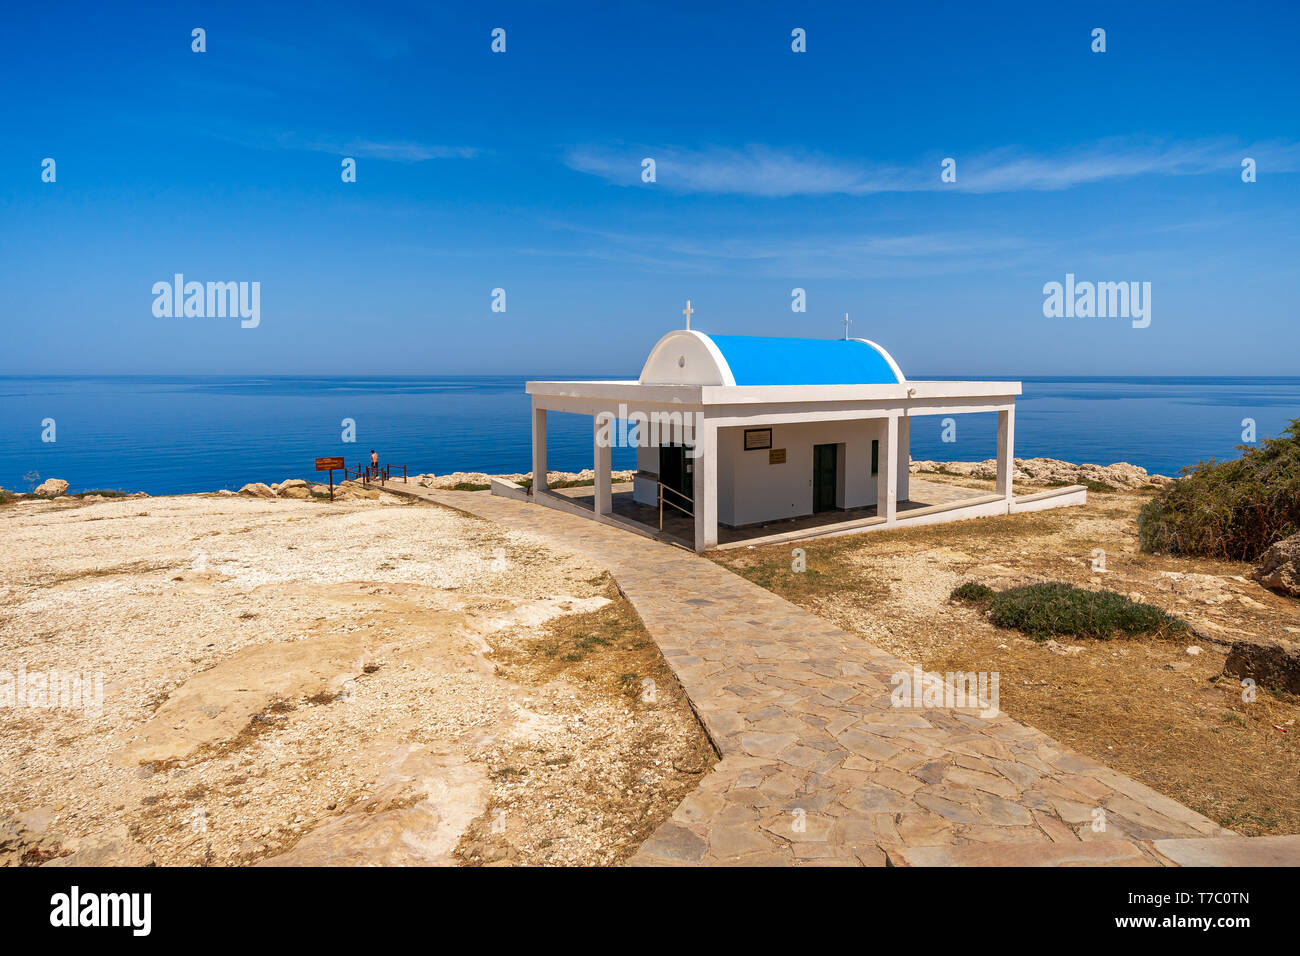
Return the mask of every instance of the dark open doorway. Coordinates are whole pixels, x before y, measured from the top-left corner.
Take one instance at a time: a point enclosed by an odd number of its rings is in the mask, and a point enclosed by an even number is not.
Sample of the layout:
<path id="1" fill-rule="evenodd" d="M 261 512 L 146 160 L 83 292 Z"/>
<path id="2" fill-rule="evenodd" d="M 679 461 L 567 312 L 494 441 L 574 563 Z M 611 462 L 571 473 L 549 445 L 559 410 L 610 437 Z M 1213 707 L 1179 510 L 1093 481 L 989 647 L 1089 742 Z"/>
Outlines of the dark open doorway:
<path id="1" fill-rule="evenodd" d="M 836 444 L 820 444 L 813 447 L 813 512 L 818 513 L 837 509 L 837 488 L 838 450 Z"/>
<path id="2" fill-rule="evenodd" d="M 660 459 L 659 480 L 669 490 L 678 494 L 668 496 L 668 501 L 693 513 L 692 501 L 694 497 L 693 486 L 693 459 L 687 455 L 688 448 L 681 445 L 664 445 L 659 448 Z"/>

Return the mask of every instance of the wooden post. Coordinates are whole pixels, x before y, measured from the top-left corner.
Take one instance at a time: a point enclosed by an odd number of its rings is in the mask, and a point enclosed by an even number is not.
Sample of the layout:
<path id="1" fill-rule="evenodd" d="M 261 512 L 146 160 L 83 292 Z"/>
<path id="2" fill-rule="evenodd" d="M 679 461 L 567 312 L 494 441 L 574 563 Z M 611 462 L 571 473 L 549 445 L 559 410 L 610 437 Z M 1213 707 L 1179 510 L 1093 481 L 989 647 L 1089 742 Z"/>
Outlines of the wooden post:
<path id="1" fill-rule="evenodd" d="M 336 458 L 316 458 L 316 471 L 329 471 L 329 500 L 334 502 L 334 468 L 343 468 L 343 480 L 347 482 L 347 459 L 340 455 Z"/>

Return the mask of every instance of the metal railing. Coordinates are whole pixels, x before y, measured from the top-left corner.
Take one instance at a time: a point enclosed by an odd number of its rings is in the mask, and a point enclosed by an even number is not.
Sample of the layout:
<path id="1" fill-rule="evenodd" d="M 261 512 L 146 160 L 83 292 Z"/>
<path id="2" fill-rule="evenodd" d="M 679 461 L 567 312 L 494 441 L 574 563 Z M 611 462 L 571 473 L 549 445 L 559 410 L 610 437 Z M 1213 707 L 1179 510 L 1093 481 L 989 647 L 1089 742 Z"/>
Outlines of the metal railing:
<path id="1" fill-rule="evenodd" d="M 693 509 L 694 503 L 693 499 L 682 492 L 667 486 L 656 480 L 659 512 L 659 530 L 663 531 L 663 509 L 665 504 L 680 511 L 690 517 L 694 517 Z M 673 501 L 665 498 L 665 492 L 678 496 L 690 505 L 692 511 Z"/>
<path id="2" fill-rule="evenodd" d="M 377 467 L 358 463 L 350 476 L 347 465 L 344 466 L 344 479 L 360 481 L 365 485 L 377 480 L 382 486 L 388 481 L 392 480 L 391 469 L 398 466 L 392 465 L 384 465 Z M 407 465 L 401 465 L 403 482 L 407 482 Z"/>

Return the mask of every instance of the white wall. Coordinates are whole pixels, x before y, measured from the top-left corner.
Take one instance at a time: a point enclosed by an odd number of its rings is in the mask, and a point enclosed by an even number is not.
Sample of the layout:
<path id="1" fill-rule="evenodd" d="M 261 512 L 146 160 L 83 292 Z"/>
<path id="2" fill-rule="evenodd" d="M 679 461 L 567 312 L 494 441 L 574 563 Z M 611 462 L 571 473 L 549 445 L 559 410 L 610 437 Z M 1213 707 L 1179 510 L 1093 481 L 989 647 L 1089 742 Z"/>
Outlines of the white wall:
<path id="1" fill-rule="evenodd" d="M 772 448 L 786 450 L 786 463 L 770 465 L 768 450 L 743 450 L 743 427 L 721 428 L 718 433 L 718 518 L 723 525 L 738 526 L 811 514 L 813 509 L 813 446 L 819 444 L 839 444 L 839 472 L 837 506 L 848 508 L 875 505 L 877 481 L 871 473 L 871 441 L 881 441 L 880 467 L 887 467 L 883 419 L 847 421 L 772 425 Z M 906 469 L 906 462 L 899 461 L 903 473 Z"/>
<path id="2" fill-rule="evenodd" d="M 657 507 L 658 503 L 657 482 L 638 476 L 634 478 L 633 498 L 636 502 Z M 642 471 L 657 475 L 659 471 L 659 449 L 655 447 L 646 447 L 638 446 L 636 450 L 636 468 L 638 472 Z"/>

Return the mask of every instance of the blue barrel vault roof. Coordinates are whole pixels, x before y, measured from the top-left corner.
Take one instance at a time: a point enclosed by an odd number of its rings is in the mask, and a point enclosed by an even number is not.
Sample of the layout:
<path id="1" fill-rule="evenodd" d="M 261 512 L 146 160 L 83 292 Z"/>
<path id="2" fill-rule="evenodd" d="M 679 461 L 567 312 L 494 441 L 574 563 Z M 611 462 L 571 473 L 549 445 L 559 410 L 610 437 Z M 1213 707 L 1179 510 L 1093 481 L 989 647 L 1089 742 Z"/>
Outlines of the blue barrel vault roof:
<path id="1" fill-rule="evenodd" d="M 884 350 L 865 340 L 855 339 L 840 340 L 726 335 L 708 335 L 728 364 L 737 386 L 782 385 L 821 385 L 898 384 L 904 381 L 902 374 Z"/>

